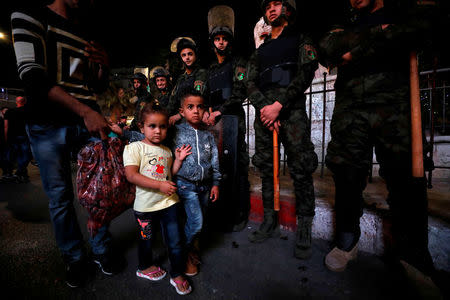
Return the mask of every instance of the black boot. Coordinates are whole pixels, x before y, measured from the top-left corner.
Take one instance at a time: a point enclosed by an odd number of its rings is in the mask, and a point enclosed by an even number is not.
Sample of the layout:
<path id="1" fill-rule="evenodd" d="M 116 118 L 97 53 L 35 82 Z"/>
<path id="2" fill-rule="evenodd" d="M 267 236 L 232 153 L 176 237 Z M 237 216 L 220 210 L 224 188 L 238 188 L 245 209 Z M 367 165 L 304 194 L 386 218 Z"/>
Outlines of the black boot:
<path id="1" fill-rule="evenodd" d="M 260 225 L 259 229 L 251 233 L 248 237 L 249 241 L 255 243 L 262 242 L 268 238 L 273 237 L 279 237 L 280 235 L 278 220 L 278 213 L 272 209 L 268 209 L 264 208 L 264 219 L 262 224 Z"/>
<path id="2" fill-rule="evenodd" d="M 297 219 L 296 244 L 295 242 L 294 254 L 296 258 L 302 259 L 306 259 L 312 256 L 312 252 L 311 246 L 312 240 L 311 236 L 312 234 L 311 228 L 312 229 L 313 216 L 298 216 Z"/>

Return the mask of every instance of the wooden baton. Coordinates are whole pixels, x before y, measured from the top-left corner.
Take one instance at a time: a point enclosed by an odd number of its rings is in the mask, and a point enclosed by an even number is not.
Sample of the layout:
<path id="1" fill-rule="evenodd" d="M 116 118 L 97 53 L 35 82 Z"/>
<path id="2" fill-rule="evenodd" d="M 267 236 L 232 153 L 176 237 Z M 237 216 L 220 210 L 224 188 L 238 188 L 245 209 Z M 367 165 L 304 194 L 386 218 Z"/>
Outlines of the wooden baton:
<path id="1" fill-rule="evenodd" d="M 417 54 L 415 50 L 410 53 L 410 89 L 411 111 L 411 136 L 412 158 L 412 173 L 413 177 L 420 178 L 424 177 L 423 152 L 422 127 L 421 114 L 420 93 L 418 69 Z"/>
<path id="2" fill-rule="evenodd" d="M 273 173 L 274 195 L 274 208 L 275 212 L 280 210 L 280 204 L 279 200 L 280 196 L 279 177 L 279 153 L 278 134 L 277 132 L 274 128 L 273 133 Z"/>

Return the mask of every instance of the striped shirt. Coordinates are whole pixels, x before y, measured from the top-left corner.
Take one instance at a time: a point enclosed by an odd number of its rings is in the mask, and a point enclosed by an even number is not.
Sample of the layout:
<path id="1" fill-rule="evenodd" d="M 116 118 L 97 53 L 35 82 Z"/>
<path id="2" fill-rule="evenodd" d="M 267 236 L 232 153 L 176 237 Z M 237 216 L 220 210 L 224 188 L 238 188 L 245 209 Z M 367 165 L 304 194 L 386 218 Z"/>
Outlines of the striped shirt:
<path id="1" fill-rule="evenodd" d="M 90 62 L 86 57 L 85 48 L 89 41 L 79 28 L 66 19 L 46 7 L 31 11 L 16 11 L 11 14 L 12 33 L 19 77 L 24 83 L 28 101 L 39 111 L 32 110 L 33 114 L 37 112 L 44 118 L 59 121 L 65 124 L 78 118 L 73 113 L 46 101 L 48 89 L 56 85 L 62 87 L 65 91 L 93 109 L 99 111 L 94 90 L 98 83 L 97 77 L 98 71 L 98 65 Z"/>

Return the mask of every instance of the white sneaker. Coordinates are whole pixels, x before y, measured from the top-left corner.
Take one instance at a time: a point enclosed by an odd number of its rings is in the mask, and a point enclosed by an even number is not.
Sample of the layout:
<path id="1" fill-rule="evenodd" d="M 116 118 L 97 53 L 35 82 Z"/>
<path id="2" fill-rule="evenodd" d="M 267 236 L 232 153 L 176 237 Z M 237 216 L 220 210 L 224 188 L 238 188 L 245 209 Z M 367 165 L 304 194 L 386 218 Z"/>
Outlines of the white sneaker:
<path id="1" fill-rule="evenodd" d="M 325 264 L 328 269 L 335 272 L 340 272 L 344 271 L 347 265 L 350 260 L 356 259 L 358 250 L 358 244 L 356 244 L 353 249 L 348 252 L 341 250 L 336 247 L 331 250 L 328 254 L 325 259 Z"/>

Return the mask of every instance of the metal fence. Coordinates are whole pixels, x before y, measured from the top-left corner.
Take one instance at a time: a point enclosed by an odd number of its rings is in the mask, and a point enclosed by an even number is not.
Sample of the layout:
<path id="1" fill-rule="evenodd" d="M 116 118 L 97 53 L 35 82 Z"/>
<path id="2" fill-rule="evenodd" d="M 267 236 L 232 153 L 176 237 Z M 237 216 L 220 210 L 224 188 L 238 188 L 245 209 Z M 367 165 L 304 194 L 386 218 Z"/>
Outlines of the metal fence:
<path id="1" fill-rule="evenodd" d="M 425 71 L 420 73 L 421 89 L 422 116 L 422 121 L 431 149 L 433 149 L 435 144 L 434 137 L 436 133 L 440 135 L 450 135 L 450 124 L 449 115 L 450 111 L 449 98 L 449 90 L 450 86 L 447 85 L 450 74 L 450 68 L 448 69 L 440 69 L 432 71 Z M 328 73 L 323 72 L 323 88 L 314 92 L 312 84 L 309 89 L 305 94 L 309 102 L 308 112 L 311 119 L 313 108 L 313 94 L 322 94 L 321 102 L 322 100 L 322 132 L 320 160 L 320 175 L 323 179 L 325 164 L 326 134 L 329 134 L 327 127 L 326 111 L 327 107 L 327 94 L 331 92 L 335 92 L 335 88 L 327 88 L 327 79 Z M 247 125 L 247 141 L 250 141 L 250 105 L 248 100 L 243 103 L 246 111 Z M 285 174 L 286 168 L 286 157 L 285 154 L 280 158 L 283 168 L 283 174 Z M 428 171 L 428 187 L 431 189 L 432 171 Z M 450 166 L 442 166 L 436 165 L 435 169 L 450 169 Z M 372 172 L 373 166 L 371 166 L 369 174 L 369 181 L 372 181 Z M 445 76 L 438 77 L 437 74 L 441 74 Z M 247 150 L 249 150 L 249 143 L 247 143 Z M 433 154 L 431 150 L 431 160 Z"/>

